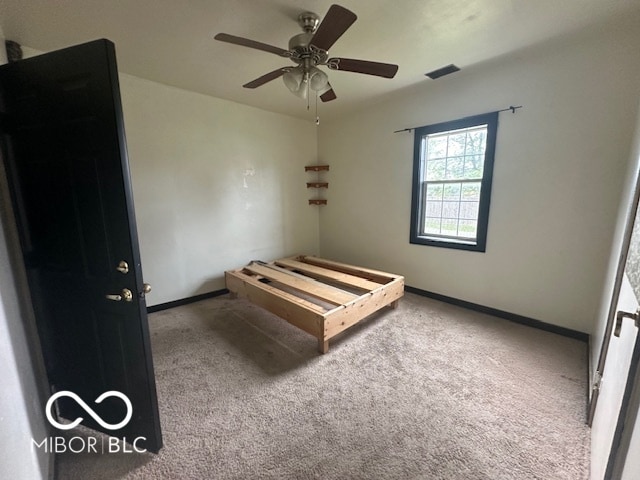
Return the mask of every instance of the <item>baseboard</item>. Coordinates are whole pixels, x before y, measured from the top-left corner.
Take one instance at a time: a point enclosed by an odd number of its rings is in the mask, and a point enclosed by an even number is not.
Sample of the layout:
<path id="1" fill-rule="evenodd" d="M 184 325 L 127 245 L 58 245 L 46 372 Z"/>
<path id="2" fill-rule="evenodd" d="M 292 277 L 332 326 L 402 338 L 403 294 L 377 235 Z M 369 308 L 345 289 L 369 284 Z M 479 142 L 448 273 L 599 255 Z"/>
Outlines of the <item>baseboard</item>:
<path id="1" fill-rule="evenodd" d="M 229 292 L 226 288 L 224 289 L 218 290 L 194 296 L 165 303 L 151 306 L 147 307 L 147 312 L 152 313 L 196 302 L 212 298 L 223 295 Z"/>
<path id="2" fill-rule="evenodd" d="M 579 340 L 586 343 L 589 341 L 589 335 L 583 332 L 543 322 L 539 320 L 493 308 L 466 301 L 436 293 L 423 290 L 409 286 L 405 286 L 405 291 L 469 309 L 501 318 L 514 322 Z"/>
<path id="3" fill-rule="evenodd" d="M 590 411 L 593 391 L 592 384 L 594 376 L 594 372 L 592 360 L 591 350 L 591 346 L 592 339 L 590 335 L 587 344 L 587 352 L 588 366 L 587 373 L 588 377 L 586 383 L 587 390 L 586 395 L 586 417 L 585 422 L 590 428 Z"/>
<path id="4" fill-rule="evenodd" d="M 405 286 L 405 291 L 411 293 L 441 301 L 475 311 L 491 315 L 517 323 L 575 339 L 588 343 L 590 336 L 586 333 L 571 329 L 551 324 L 528 317 L 470 302 L 409 286 Z M 229 292 L 226 288 L 194 296 L 165 303 L 147 307 L 148 314 L 212 298 L 223 295 Z"/>

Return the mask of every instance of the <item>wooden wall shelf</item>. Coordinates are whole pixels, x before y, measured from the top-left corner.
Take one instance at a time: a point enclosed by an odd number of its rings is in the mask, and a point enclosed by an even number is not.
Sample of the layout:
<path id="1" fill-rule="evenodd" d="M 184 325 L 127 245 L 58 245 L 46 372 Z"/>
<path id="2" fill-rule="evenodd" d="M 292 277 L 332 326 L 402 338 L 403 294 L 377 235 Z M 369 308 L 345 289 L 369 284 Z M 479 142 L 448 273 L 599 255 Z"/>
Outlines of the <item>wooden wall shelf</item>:
<path id="1" fill-rule="evenodd" d="M 328 182 L 324 181 L 323 175 L 320 173 L 329 170 L 329 165 L 310 165 L 305 167 L 305 172 L 316 172 L 317 181 L 311 182 L 306 182 L 307 188 L 328 189 Z M 321 198 L 316 198 L 314 199 L 309 199 L 309 205 L 326 205 L 328 200 Z M 318 196 L 324 196 L 319 194 Z"/>
<path id="2" fill-rule="evenodd" d="M 306 172 L 311 171 L 317 172 L 322 171 L 328 171 L 329 169 L 329 165 L 315 165 L 311 166 L 305 166 L 305 170 Z"/>

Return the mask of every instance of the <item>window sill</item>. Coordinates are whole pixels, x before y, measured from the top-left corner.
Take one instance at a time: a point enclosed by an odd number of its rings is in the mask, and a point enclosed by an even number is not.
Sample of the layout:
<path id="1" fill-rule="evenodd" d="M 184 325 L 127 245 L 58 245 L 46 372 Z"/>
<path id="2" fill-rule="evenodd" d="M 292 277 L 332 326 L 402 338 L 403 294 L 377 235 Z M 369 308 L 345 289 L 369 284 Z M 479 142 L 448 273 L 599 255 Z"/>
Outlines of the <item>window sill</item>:
<path id="1" fill-rule="evenodd" d="M 485 252 L 486 249 L 484 244 L 480 244 L 475 241 L 467 241 L 460 239 L 441 238 L 422 236 L 412 236 L 409 243 L 414 244 L 432 246 L 446 248 L 458 249 L 472 251 Z"/>

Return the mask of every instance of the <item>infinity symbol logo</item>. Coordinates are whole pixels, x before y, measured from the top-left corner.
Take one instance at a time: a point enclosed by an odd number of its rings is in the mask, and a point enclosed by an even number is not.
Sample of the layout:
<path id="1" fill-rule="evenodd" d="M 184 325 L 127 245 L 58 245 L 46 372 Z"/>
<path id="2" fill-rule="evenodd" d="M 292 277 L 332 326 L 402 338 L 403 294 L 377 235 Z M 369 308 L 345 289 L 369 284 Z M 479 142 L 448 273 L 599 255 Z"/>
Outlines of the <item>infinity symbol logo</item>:
<path id="1" fill-rule="evenodd" d="M 50 397 L 46 405 L 46 416 L 49 422 L 55 427 L 62 430 L 68 430 L 74 428 L 83 421 L 83 417 L 78 418 L 69 424 L 60 424 L 54 419 L 51 413 L 51 408 L 54 401 L 61 397 L 69 397 L 75 400 L 99 425 L 108 430 L 116 430 L 121 428 L 128 423 L 132 416 L 132 405 L 127 396 L 120 392 L 116 391 L 108 391 L 99 396 L 95 401 L 98 405 L 106 398 L 115 396 L 123 400 L 127 408 L 127 413 L 124 419 L 120 423 L 114 424 L 110 424 L 102 420 L 79 396 L 72 392 L 68 391 L 60 391 Z"/>

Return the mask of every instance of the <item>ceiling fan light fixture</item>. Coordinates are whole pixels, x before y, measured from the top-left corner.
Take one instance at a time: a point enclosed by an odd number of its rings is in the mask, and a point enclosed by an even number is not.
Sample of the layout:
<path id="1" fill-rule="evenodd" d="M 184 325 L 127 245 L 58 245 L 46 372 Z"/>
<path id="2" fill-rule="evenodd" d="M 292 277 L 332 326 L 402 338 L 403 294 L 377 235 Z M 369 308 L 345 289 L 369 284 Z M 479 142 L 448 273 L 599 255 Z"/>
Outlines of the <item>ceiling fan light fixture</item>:
<path id="1" fill-rule="evenodd" d="M 303 80 L 304 76 L 304 72 L 302 66 L 298 66 L 289 70 L 285 72 L 282 78 L 284 83 L 291 92 L 296 93 L 299 89 Z"/>
<path id="2" fill-rule="evenodd" d="M 283 78 L 283 82 L 291 92 L 302 99 L 306 99 L 308 95 L 309 79 L 309 75 L 304 70 L 303 66 L 298 66 L 284 73 Z"/>
<path id="3" fill-rule="evenodd" d="M 314 66 L 309 70 L 309 76 L 310 88 L 315 91 L 319 91 L 324 89 L 328 83 L 328 77 L 326 73 Z"/>
<path id="4" fill-rule="evenodd" d="M 309 89 L 319 92 L 326 91 L 328 83 L 328 77 L 326 73 L 314 66 L 310 67 L 306 71 L 304 66 L 300 65 L 285 72 L 283 76 L 283 81 L 289 90 L 297 96 L 304 99 L 307 98 Z"/>
<path id="5" fill-rule="evenodd" d="M 304 78 L 299 87 L 296 91 L 292 92 L 297 96 L 302 99 L 306 99 L 308 96 L 308 83 Z"/>

